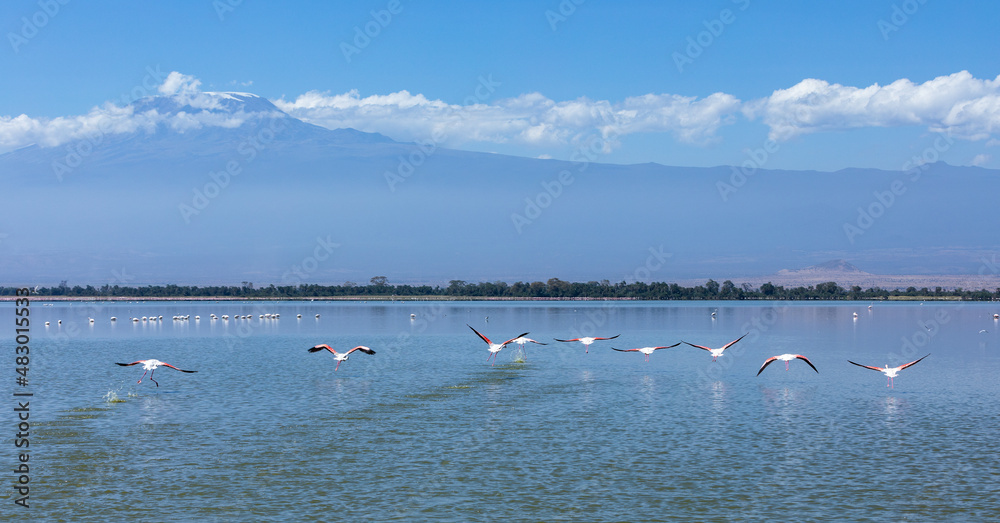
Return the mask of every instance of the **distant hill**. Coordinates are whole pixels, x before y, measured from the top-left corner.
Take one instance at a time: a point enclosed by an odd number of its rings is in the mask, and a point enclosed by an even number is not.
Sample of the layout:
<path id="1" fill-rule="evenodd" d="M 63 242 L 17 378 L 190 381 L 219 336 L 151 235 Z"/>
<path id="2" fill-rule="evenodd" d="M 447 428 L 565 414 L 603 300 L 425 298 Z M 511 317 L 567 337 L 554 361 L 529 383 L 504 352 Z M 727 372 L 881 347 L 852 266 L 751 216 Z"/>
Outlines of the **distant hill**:
<path id="1" fill-rule="evenodd" d="M 804 286 L 814 286 L 821 283 L 834 282 L 846 289 L 857 285 L 862 288 L 905 289 L 909 287 L 934 289 L 939 286 L 947 290 L 959 288 L 970 290 L 986 289 L 991 291 L 1000 288 L 1000 275 L 990 273 L 962 275 L 880 275 L 863 271 L 846 260 L 832 260 L 819 264 L 795 270 L 782 269 L 771 275 L 728 278 L 737 284 L 746 283 L 757 289 L 764 283 L 770 283 L 788 288 Z M 684 280 L 685 285 L 703 284 L 704 280 L 692 280 Z"/>
<path id="2" fill-rule="evenodd" d="M 848 275 L 861 277 L 862 276 L 871 276 L 871 274 L 863 271 L 847 261 L 842 260 L 833 260 L 801 269 L 793 270 L 783 269 L 777 272 L 777 276 L 798 277 L 824 277 L 828 275 L 844 276 Z"/>

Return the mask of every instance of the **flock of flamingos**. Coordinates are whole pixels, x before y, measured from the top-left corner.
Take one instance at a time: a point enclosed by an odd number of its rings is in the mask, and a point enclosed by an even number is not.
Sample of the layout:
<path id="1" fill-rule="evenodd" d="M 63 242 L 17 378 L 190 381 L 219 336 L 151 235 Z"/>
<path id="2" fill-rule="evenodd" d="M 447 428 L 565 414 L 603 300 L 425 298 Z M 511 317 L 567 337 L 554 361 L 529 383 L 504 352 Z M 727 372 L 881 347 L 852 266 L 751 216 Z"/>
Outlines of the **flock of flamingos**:
<path id="1" fill-rule="evenodd" d="M 610 348 L 620 352 L 637 352 L 643 354 L 647 363 L 651 354 L 658 350 L 676 347 L 683 343 L 710 353 L 713 362 L 723 355 L 724 351 L 743 339 L 748 334 L 744 335 L 718 348 L 713 348 L 682 341 L 672 345 L 626 349 Z M 493 360 L 491 366 L 495 364 L 496 357 L 503 348 L 512 343 L 519 345 L 522 351 L 526 343 L 547 344 L 527 337 L 527 332 L 499 343 L 495 343 L 471 326 L 467 324 L 470 329 L 488 345 L 489 354 L 487 361 Z M 351 354 L 356 351 L 371 355 L 375 354 L 374 350 L 368 347 L 359 345 L 345 351 L 339 352 L 327 344 L 320 344 L 307 349 L 310 353 L 326 350 L 332 354 L 336 362 L 335 371 L 339 370 L 339 365 L 348 359 Z M 125 363 L 115 363 L 120 366 L 131 366 L 142 364 L 144 372 L 137 383 L 141 382 L 148 372 L 151 380 L 158 388 L 158 383 L 153 378 L 153 374 L 157 368 L 161 366 L 187 373 L 193 373 L 198 371 L 180 369 L 170 364 L 154 359 L 148 359 Z M 894 367 L 880 367 L 861 364 L 848 360 L 851 364 L 883 373 L 888 378 L 887 387 L 894 388 L 894 378 L 901 371 L 923 360 L 930 354 L 916 360 Z M 784 361 L 787 371 L 792 360 L 799 359 L 803 361 L 818 373 L 817 369 L 807 357 L 800 354 L 787 353 L 773 356 L 765 360 L 757 372 L 757 377 L 774 361 Z M 608 337 L 582 337 L 570 339 L 553 338 L 559 342 L 579 342 L 585 346 L 585 352 L 589 353 L 589 347 L 596 341 L 617 339 L 621 334 Z"/>

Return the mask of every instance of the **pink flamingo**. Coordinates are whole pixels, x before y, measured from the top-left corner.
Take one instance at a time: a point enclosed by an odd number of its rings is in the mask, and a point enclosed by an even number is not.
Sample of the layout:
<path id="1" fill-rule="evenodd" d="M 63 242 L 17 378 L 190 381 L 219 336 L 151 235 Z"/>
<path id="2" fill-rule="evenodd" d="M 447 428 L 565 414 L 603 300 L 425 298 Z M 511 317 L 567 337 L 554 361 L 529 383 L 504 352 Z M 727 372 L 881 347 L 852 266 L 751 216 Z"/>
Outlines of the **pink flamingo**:
<path id="1" fill-rule="evenodd" d="M 647 347 L 628 349 L 619 349 L 612 347 L 612 350 L 623 352 L 639 352 L 643 354 L 646 362 L 650 361 L 649 357 L 654 351 L 662 349 L 672 348 L 681 344 L 679 343 L 673 345 L 667 346 Z"/>
<path id="2" fill-rule="evenodd" d="M 140 360 L 129 363 L 116 363 L 116 365 L 123 366 L 132 366 L 138 364 L 143 363 L 144 373 L 140 378 L 137 383 L 141 383 L 142 379 L 145 377 L 147 372 L 150 374 L 150 381 L 153 381 L 158 388 L 158 382 L 153 379 L 153 374 L 158 366 L 163 366 L 187 373 L 194 373 L 198 371 L 180 369 L 167 363 L 154 359 L 149 359 L 145 360 Z"/>
<path id="3" fill-rule="evenodd" d="M 610 337 L 583 337 L 565 340 L 559 339 L 555 339 L 556 341 L 563 342 L 573 342 L 578 341 L 582 343 L 586 348 L 585 353 L 589 353 L 589 347 L 594 341 L 599 340 L 609 340 L 614 339 L 620 336 L 621 334 Z"/>
<path id="4" fill-rule="evenodd" d="M 895 367 L 889 367 L 887 364 L 884 368 L 859 364 L 849 360 L 849 363 L 862 367 L 881 372 L 888 377 L 887 387 L 894 388 L 894 378 L 900 371 L 914 365 L 931 354 L 929 354 L 917 360 Z"/>
<path id="5" fill-rule="evenodd" d="M 526 356 L 525 348 L 525 344 L 529 342 L 542 345 L 548 345 L 546 344 L 532 339 L 525 336 L 521 336 L 510 341 L 519 345 L 519 350 Z"/>
<path id="6" fill-rule="evenodd" d="M 735 340 L 726 344 L 723 347 L 714 349 L 709 347 L 698 345 L 692 344 L 688 342 L 682 342 L 694 347 L 708 351 L 713 356 L 713 362 L 717 360 L 718 357 L 722 356 L 724 351 L 745 337 L 748 333 Z"/>
<path id="7" fill-rule="evenodd" d="M 785 361 L 787 371 L 789 367 L 789 362 L 794 359 L 800 359 L 804 361 L 818 373 L 818 371 L 814 365 L 804 356 L 797 354 L 783 354 L 781 355 L 773 356 L 765 361 L 760 368 L 757 374 L 757 377 L 768 365 L 777 360 Z"/>
<path id="8" fill-rule="evenodd" d="M 335 371 L 339 370 L 339 365 L 342 361 L 346 361 L 351 353 L 357 350 L 367 354 L 374 355 L 375 351 L 365 346 L 357 346 L 345 352 L 339 353 L 328 345 L 326 344 L 320 344 L 308 349 L 309 353 L 326 350 L 332 353 L 337 363 L 335 367 Z"/>
<path id="9" fill-rule="evenodd" d="M 480 338 L 488 344 L 490 354 L 487 359 L 488 362 L 492 356 L 493 362 L 491 365 L 495 364 L 497 354 L 508 344 L 513 342 L 519 338 L 522 338 L 528 334 L 527 332 L 498 344 L 493 343 L 485 336 L 467 324 Z"/>

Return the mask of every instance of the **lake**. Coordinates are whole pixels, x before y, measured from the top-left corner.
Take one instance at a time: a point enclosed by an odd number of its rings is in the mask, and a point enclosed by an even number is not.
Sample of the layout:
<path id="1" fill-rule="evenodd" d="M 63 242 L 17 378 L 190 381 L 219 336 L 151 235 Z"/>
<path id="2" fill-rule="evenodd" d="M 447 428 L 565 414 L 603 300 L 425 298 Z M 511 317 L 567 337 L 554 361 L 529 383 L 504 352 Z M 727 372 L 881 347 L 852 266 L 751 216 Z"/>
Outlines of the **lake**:
<path id="1" fill-rule="evenodd" d="M 31 303 L 30 387 L 31 427 L 30 510 L 17 507 L 9 496 L 3 513 L 48 520 L 343 520 L 546 521 L 785 520 L 925 521 L 1000 520 L 1000 454 L 995 449 L 1000 420 L 1000 325 L 992 318 L 1000 303 L 968 303 L 775 302 L 178 302 Z M 746 334 L 714 363 L 709 353 L 684 344 L 644 356 L 610 350 L 688 342 L 717 348 Z M 548 345 L 507 346 L 490 365 L 486 346 L 466 324 L 497 342 L 524 333 Z M 143 366 L 119 367 L 113 363 L 152 358 L 198 372 L 190 375 L 161 367 L 137 385 Z M 338 350 L 366 344 L 377 354 L 353 353 L 335 373 L 333 354 L 306 350 L 322 342 Z M 897 366 L 929 354 L 928 358 L 902 371 L 889 389 L 885 375 L 847 363 Z M 784 353 L 807 355 L 819 373 L 801 361 L 776 362 L 755 376 L 765 358 Z M 553 338 L 621 336 L 589 347 Z M 128 318 L 163 315 L 163 321 L 132 323 Z M 10 443 L 5 458 L 12 469 L 18 454 Z M 8 414 L 7 435 L 18 425 Z"/>

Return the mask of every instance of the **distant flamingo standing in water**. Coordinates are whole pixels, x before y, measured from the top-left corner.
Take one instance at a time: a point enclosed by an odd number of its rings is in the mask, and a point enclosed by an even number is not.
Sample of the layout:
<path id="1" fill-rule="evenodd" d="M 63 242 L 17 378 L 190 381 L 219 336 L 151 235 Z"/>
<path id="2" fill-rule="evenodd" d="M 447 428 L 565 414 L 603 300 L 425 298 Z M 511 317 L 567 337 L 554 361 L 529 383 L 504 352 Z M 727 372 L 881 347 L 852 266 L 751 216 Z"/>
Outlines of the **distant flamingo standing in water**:
<path id="1" fill-rule="evenodd" d="M 768 365 L 777 360 L 785 361 L 786 367 L 786 372 L 789 368 L 789 362 L 794 359 L 800 359 L 806 362 L 811 368 L 818 373 L 818 371 L 814 365 L 804 356 L 797 354 L 783 354 L 781 355 L 773 356 L 765 361 L 760 368 L 757 374 L 757 377 Z"/>
<path id="2" fill-rule="evenodd" d="M 357 350 L 370 355 L 374 355 L 375 351 L 365 346 L 357 346 L 343 353 L 339 353 L 328 345 L 326 344 L 320 344 L 308 349 L 310 353 L 326 350 L 332 353 L 337 363 L 335 367 L 335 372 L 339 369 L 339 365 L 342 361 L 346 361 L 351 353 Z"/>
<path id="3" fill-rule="evenodd" d="M 722 356 L 724 351 L 745 337 L 748 333 L 735 340 L 726 344 L 723 347 L 714 349 L 709 347 L 698 345 L 692 344 L 688 342 L 682 342 L 684 343 L 700 349 L 708 351 L 712 355 L 713 361 L 717 361 L 718 357 Z"/>
<path id="4" fill-rule="evenodd" d="M 643 354 L 646 362 L 650 361 L 650 356 L 654 351 L 662 349 L 672 348 L 680 345 L 682 343 L 678 343 L 673 345 L 668 346 L 646 347 L 630 349 L 619 349 L 612 347 L 612 350 L 623 352 L 639 352 Z"/>
<path id="5" fill-rule="evenodd" d="M 495 364 L 497 354 L 508 344 L 513 342 L 517 339 L 525 336 L 529 333 L 526 332 L 514 338 L 512 338 L 502 343 L 496 344 L 492 342 L 485 336 L 469 325 L 467 324 L 481 339 L 487 343 L 490 354 L 487 359 L 488 362 L 492 356 L 493 362 L 491 365 Z"/>
<path id="6" fill-rule="evenodd" d="M 894 378 L 900 371 L 914 365 L 931 354 L 929 354 L 917 360 L 895 367 L 890 367 L 887 365 L 884 367 L 879 367 L 864 365 L 848 360 L 849 363 L 862 367 L 881 372 L 888 377 L 887 387 L 894 388 Z"/>
<path id="7" fill-rule="evenodd" d="M 143 363 L 144 373 L 140 378 L 137 383 L 140 383 L 145 376 L 148 371 L 150 378 L 158 388 L 158 382 L 153 379 L 153 374 L 158 366 L 163 366 L 187 373 L 194 373 L 198 371 L 180 369 L 167 363 L 154 359 L 148 359 L 146 360 L 140 360 L 129 363 L 116 363 L 116 365 L 123 366 L 132 366 L 138 364 Z"/>
<path id="8" fill-rule="evenodd" d="M 586 348 L 585 353 L 589 353 L 589 347 L 594 341 L 601 340 L 609 340 L 614 339 L 620 336 L 621 334 L 610 337 L 583 337 L 571 339 L 564 340 L 560 339 L 555 339 L 556 341 L 563 342 L 574 342 L 578 341 L 582 343 Z"/>

